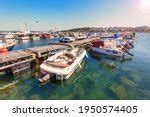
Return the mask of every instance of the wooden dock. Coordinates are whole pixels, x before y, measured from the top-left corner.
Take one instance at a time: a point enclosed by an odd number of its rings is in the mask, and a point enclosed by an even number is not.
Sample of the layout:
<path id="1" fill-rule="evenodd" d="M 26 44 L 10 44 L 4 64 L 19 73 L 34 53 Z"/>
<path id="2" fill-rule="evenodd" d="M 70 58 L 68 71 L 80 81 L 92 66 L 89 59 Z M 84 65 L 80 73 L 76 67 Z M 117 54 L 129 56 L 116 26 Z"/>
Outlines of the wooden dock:
<path id="1" fill-rule="evenodd" d="M 0 54 L 0 71 L 4 71 L 8 69 L 11 69 L 13 73 L 14 73 L 24 70 L 28 68 L 30 68 L 31 65 L 30 65 L 32 61 L 42 58 L 46 57 L 45 58 L 45 59 L 49 56 L 51 55 L 53 50 L 59 50 L 69 48 L 75 47 L 82 46 L 89 44 L 91 44 L 89 43 L 97 38 L 91 38 L 93 39 L 89 39 L 79 40 L 74 42 L 68 43 L 50 43 L 50 44 L 46 46 L 42 46 L 38 47 L 30 48 L 23 50 L 11 51 L 7 53 Z"/>
<path id="2" fill-rule="evenodd" d="M 91 43 L 93 40 L 97 39 L 99 38 L 92 38 L 88 39 L 80 40 L 73 42 L 69 43 L 75 47 L 80 46 L 81 46 L 81 47 Z"/>
<path id="3" fill-rule="evenodd" d="M 0 55 L 0 71 L 2 71 L 6 69 L 11 68 L 13 72 L 17 72 L 18 70 L 20 71 L 30 67 L 29 62 L 33 60 L 32 54 L 30 54 L 20 50 L 18 50 L 16 51 L 8 52 L 7 54 L 5 53 L 4 55 L 4 53 Z"/>

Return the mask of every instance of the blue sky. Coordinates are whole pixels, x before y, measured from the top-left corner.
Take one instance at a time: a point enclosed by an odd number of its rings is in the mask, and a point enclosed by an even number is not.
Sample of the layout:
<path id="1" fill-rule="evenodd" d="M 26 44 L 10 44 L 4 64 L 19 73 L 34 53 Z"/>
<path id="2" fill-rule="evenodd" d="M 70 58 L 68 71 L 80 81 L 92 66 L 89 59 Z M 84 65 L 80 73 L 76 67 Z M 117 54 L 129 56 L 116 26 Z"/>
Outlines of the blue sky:
<path id="1" fill-rule="evenodd" d="M 99 27 L 104 26 L 102 27 L 117 26 L 131 26 L 150 25 L 150 9 L 144 9 L 144 5 L 142 6 L 140 2 L 144 0 L 0 0 L 0 30 L 17 30 L 19 27 L 19 30 L 25 30 L 25 22 L 27 22 L 29 31 L 30 30 L 45 30 L 54 29 L 58 30 L 63 29 L 67 29 L 81 27 L 86 27 L 90 26 L 95 27 Z M 35 22 L 38 21 L 38 23 Z"/>

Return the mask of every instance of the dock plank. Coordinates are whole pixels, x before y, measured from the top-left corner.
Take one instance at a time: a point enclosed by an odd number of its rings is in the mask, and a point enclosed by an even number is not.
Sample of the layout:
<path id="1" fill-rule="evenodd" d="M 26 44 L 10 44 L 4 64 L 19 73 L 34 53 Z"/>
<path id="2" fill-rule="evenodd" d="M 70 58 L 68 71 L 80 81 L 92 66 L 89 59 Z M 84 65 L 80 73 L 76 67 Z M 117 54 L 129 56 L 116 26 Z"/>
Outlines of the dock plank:
<path id="1" fill-rule="evenodd" d="M 28 53 L 27 53 L 22 50 L 16 50 L 18 51 L 13 51 L 5 53 L 0 54 L 0 63 L 2 63 L 15 60 L 26 57 L 33 55 Z"/>

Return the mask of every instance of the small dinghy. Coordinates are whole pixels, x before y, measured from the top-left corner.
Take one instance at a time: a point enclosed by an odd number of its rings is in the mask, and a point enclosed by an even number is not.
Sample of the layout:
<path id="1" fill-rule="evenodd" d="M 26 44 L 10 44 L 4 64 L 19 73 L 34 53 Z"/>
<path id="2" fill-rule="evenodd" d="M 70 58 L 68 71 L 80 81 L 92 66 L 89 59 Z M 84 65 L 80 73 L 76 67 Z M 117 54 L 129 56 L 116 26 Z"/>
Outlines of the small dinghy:
<path id="1" fill-rule="evenodd" d="M 86 50 L 82 48 L 75 48 L 71 50 L 65 50 L 61 51 L 47 59 L 44 63 L 40 65 L 41 72 L 45 74 L 54 74 L 56 75 L 56 79 L 58 80 L 62 80 L 67 79 L 71 76 L 78 67 L 81 67 L 81 65 L 80 65 L 84 58 L 86 54 Z"/>

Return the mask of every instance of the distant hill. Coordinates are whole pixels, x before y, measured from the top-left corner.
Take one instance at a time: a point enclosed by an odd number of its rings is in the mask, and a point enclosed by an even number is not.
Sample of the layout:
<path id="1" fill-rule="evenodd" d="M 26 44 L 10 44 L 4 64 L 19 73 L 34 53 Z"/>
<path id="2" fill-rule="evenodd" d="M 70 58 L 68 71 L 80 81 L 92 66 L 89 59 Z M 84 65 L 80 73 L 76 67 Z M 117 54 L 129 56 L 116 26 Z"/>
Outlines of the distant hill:
<path id="1" fill-rule="evenodd" d="M 150 32 L 150 26 L 143 26 L 139 27 L 136 27 L 135 30 L 137 32 Z"/>
<path id="2" fill-rule="evenodd" d="M 142 32 L 150 32 L 150 26 L 141 26 L 139 27 L 98 27 L 100 28 L 94 27 L 89 27 L 77 28 L 66 30 L 61 31 L 63 32 L 69 32 L 67 31 L 72 32 L 118 32 L 127 31 Z"/>
<path id="3" fill-rule="evenodd" d="M 91 30 L 91 28 L 89 27 L 85 27 L 81 28 L 77 28 L 66 30 L 62 30 L 62 32 L 68 32 L 66 31 L 73 32 L 90 32 Z"/>

